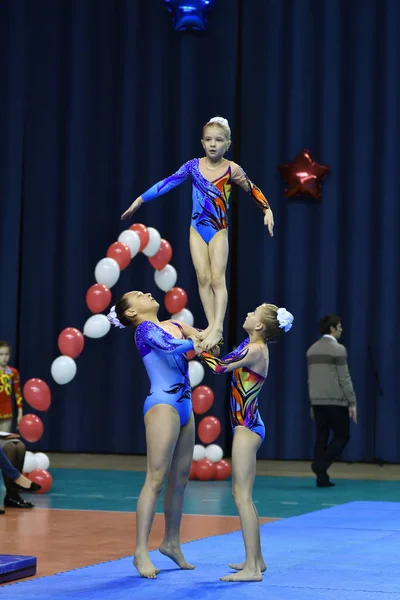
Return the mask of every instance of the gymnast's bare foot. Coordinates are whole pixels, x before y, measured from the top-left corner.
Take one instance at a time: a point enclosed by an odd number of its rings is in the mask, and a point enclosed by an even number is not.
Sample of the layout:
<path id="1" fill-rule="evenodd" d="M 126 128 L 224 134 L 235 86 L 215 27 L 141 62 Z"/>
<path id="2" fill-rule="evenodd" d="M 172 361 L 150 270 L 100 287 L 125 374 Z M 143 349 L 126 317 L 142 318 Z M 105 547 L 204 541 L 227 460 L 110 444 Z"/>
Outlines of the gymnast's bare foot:
<path id="1" fill-rule="evenodd" d="M 145 578 L 151 578 L 155 579 L 160 571 L 159 569 L 156 569 L 150 560 L 149 556 L 145 554 L 136 553 L 133 560 L 133 563 L 136 568 L 141 576 Z"/>
<path id="2" fill-rule="evenodd" d="M 258 582 L 262 581 L 262 575 L 260 570 L 258 566 L 254 569 L 244 568 L 244 569 L 236 573 L 219 578 L 221 581 L 238 582 L 249 582 L 251 581 Z"/>
<path id="3" fill-rule="evenodd" d="M 210 324 L 207 328 L 200 332 L 198 334 L 196 337 L 199 341 L 202 341 L 208 336 L 212 329 L 212 327 Z"/>
<path id="4" fill-rule="evenodd" d="M 243 562 L 236 564 L 229 564 L 228 567 L 234 570 L 239 571 L 243 570 L 245 566 L 245 562 L 243 560 Z M 267 567 L 263 558 L 259 558 L 261 559 L 258 559 L 258 566 L 260 570 L 262 573 L 266 571 Z"/>
<path id="5" fill-rule="evenodd" d="M 202 346 L 207 350 L 209 350 L 214 347 L 218 345 L 221 340 L 222 336 L 222 330 L 218 329 L 211 329 L 211 330 L 207 336 L 203 339 Z"/>
<path id="6" fill-rule="evenodd" d="M 191 570 L 195 568 L 195 566 L 187 562 L 184 557 L 180 547 L 178 546 L 174 546 L 168 543 L 163 541 L 159 549 L 160 552 L 175 562 L 181 569 L 186 570 Z"/>

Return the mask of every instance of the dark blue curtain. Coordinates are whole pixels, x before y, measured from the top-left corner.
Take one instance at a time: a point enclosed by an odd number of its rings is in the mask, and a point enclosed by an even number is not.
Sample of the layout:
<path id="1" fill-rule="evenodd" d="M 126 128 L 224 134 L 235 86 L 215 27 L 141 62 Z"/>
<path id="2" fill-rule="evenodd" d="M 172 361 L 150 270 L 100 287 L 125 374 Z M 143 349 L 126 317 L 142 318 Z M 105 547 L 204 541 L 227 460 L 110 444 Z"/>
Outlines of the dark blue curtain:
<path id="1" fill-rule="evenodd" d="M 200 128 L 211 116 L 222 114 L 232 122 L 233 143 L 230 155 L 266 193 L 276 214 L 275 238 L 268 239 L 259 208 L 241 192 L 234 195 L 231 210 L 231 254 L 228 274 L 230 298 L 225 330 L 226 350 L 241 341 L 243 316 L 263 300 L 286 306 L 296 317 L 294 329 L 271 349 L 270 373 L 260 407 L 269 435 L 259 454 L 260 458 L 305 459 L 311 456 L 313 434 L 307 394 L 306 349 L 318 337 L 317 320 L 328 311 L 343 317 L 344 341 L 359 403 L 359 425 L 353 428 L 345 459 L 370 460 L 376 456 L 400 462 L 400 412 L 397 391 L 400 279 L 398 176 L 399 154 L 400 4 L 392 0 L 218 0 L 205 34 L 175 33 L 162 0 L 139 2 L 116 0 L 10 0 L 1 4 L 0 57 L 1 78 L 0 113 L 0 243 L 2 263 L 0 283 L 1 337 L 9 340 L 23 381 L 38 376 L 52 384 L 53 404 L 43 418 L 46 432 L 37 447 L 55 451 L 141 453 L 145 451 L 142 404 L 149 385 L 129 332 L 112 330 L 103 340 L 87 340 L 83 354 L 77 360 L 78 374 L 67 387 L 52 383 L 49 366 L 58 353 L 57 336 L 67 326 L 81 327 L 90 314 L 85 303 L 86 290 L 94 281 L 93 268 L 125 226 L 118 218 L 134 197 L 190 158 L 201 155 Z M 186 289 L 197 326 L 205 325 L 193 270 L 188 257 L 188 230 L 191 208 L 189 182 L 140 210 L 136 219 L 157 228 L 172 244 L 179 285 Z M 286 200 L 276 165 L 291 160 L 302 148 L 309 148 L 316 161 L 332 166 L 320 202 Z M 150 290 L 163 300 L 145 256 L 136 257 L 113 289 L 113 298 L 130 289 Z M 229 453 L 230 432 L 226 422 L 229 378 L 206 375 L 204 382 L 213 387 L 216 399 L 212 412 L 224 425 L 219 442 Z M 384 393 L 376 398 L 375 370 Z"/>

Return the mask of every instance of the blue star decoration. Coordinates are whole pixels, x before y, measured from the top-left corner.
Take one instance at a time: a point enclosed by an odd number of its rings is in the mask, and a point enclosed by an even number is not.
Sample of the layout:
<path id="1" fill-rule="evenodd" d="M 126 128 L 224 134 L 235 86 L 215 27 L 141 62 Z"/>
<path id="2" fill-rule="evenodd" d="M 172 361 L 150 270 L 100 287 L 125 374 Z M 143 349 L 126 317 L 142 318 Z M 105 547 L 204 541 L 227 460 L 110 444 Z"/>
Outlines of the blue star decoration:
<path id="1" fill-rule="evenodd" d="M 208 13 L 210 13 L 216 2 L 216 0 L 164 0 L 167 9 L 172 15 L 174 31 L 196 30 L 201 31 L 205 31 L 208 20 Z"/>

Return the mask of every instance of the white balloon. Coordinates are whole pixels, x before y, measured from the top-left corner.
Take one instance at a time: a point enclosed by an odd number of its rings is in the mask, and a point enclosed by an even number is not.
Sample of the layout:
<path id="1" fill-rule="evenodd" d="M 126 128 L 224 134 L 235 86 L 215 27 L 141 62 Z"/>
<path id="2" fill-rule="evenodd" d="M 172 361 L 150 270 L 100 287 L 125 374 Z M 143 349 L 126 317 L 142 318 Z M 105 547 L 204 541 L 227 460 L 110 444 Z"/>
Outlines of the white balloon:
<path id="1" fill-rule="evenodd" d="M 154 279 L 156 284 L 162 291 L 167 292 L 173 288 L 177 280 L 177 273 L 175 269 L 172 265 L 168 264 L 161 270 L 155 270 L 154 275 Z"/>
<path id="2" fill-rule="evenodd" d="M 160 249 L 161 237 L 158 231 L 152 227 L 148 227 L 149 236 L 149 240 L 146 246 L 142 251 L 147 257 L 151 257 L 155 255 L 158 251 Z"/>
<path id="3" fill-rule="evenodd" d="M 25 473 L 29 473 L 35 469 L 37 468 L 34 454 L 30 451 L 26 451 L 24 461 L 22 472 Z"/>
<path id="4" fill-rule="evenodd" d="M 51 366 L 51 374 L 53 378 L 58 384 L 63 385 L 69 383 L 74 377 L 76 373 L 77 369 L 75 361 L 70 357 L 62 355 L 54 360 Z"/>
<path id="5" fill-rule="evenodd" d="M 188 366 L 189 368 L 189 374 L 190 384 L 192 388 L 198 386 L 201 382 L 204 376 L 204 367 L 199 361 L 193 360 L 190 361 Z"/>
<path id="6" fill-rule="evenodd" d="M 205 449 L 205 458 L 206 458 L 212 462 L 215 463 L 222 459 L 223 455 L 223 451 L 221 447 L 219 445 L 213 444 L 209 444 Z"/>
<path id="7" fill-rule="evenodd" d="M 48 470 L 48 469 L 50 465 L 50 461 L 47 455 L 43 453 L 39 452 L 34 454 L 34 458 L 36 465 L 36 469 Z"/>
<path id="8" fill-rule="evenodd" d="M 194 461 L 198 461 L 204 458 L 205 458 L 205 448 L 203 445 L 197 444 L 195 445 L 194 446 L 193 455 L 193 459 Z"/>
<path id="9" fill-rule="evenodd" d="M 84 325 L 83 332 L 85 336 L 96 339 L 105 336 L 109 331 L 111 326 L 110 322 L 105 315 L 101 314 L 97 314 L 88 318 Z"/>
<path id="10" fill-rule="evenodd" d="M 138 254 L 140 246 L 140 239 L 138 235 L 135 231 L 129 229 L 125 230 L 119 235 L 118 240 L 119 241 L 125 244 L 129 247 L 131 254 L 131 259 Z"/>
<path id="11" fill-rule="evenodd" d="M 193 326 L 194 322 L 194 318 L 193 315 L 190 310 L 189 310 L 185 308 L 180 311 L 180 312 L 173 315 L 172 315 L 171 319 L 177 320 L 187 324 L 191 326 Z"/>
<path id="12" fill-rule="evenodd" d="M 95 278 L 98 283 L 106 285 L 109 288 L 113 287 L 118 280 L 120 275 L 120 269 L 117 261 L 112 258 L 107 257 L 100 260 L 97 264 L 95 268 Z"/>

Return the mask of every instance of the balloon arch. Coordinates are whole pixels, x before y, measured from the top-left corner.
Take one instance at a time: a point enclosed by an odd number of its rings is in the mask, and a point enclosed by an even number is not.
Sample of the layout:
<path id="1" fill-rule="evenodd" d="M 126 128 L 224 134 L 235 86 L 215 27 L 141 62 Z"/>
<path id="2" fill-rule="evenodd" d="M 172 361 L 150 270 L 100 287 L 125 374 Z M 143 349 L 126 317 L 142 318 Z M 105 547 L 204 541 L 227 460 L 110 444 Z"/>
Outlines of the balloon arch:
<path id="1" fill-rule="evenodd" d="M 168 241 L 162 238 L 156 229 L 140 224 L 135 224 L 120 234 L 118 241 L 109 246 L 106 256 L 97 263 L 94 273 L 97 282 L 86 291 L 86 304 L 93 314 L 84 322 L 83 333 L 75 327 L 67 327 L 59 334 L 58 345 L 61 355 L 54 360 L 51 366 L 51 374 L 54 381 L 61 386 L 68 383 L 76 376 L 77 368 L 75 360 L 82 352 L 85 344 L 84 337 L 101 338 L 110 331 L 110 322 L 102 312 L 108 308 L 112 300 L 111 289 L 119 279 L 121 271 L 125 269 L 140 251 L 145 255 L 155 270 L 154 277 L 156 285 L 165 293 L 164 304 L 173 319 L 193 325 L 194 321 L 192 313 L 187 307 L 187 294 L 181 287 L 175 287 L 177 280 L 177 272 L 170 263 L 172 256 L 172 248 Z M 231 475 L 231 466 L 223 457 L 222 447 L 214 443 L 220 434 L 221 428 L 219 420 L 212 416 L 204 416 L 198 423 L 197 432 L 202 444 L 195 444 L 190 479 L 208 480 L 212 479 L 223 480 Z M 211 409 L 214 399 L 214 394 L 210 388 L 200 384 L 204 376 L 204 368 L 200 361 L 194 359 L 194 352 L 188 352 L 189 376 L 192 389 L 193 412 L 197 415 L 203 415 Z M 49 470 L 49 458 L 44 454 L 27 451 L 23 470 L 31 480 L 40 483 L 42 487 L 41 493 L 48 491 L 53 483 Z M 32 378 L 26 382 L 23 389 L 26 402 L 37 411 L 47 411 L 51 404 L 51 391 L 46 382 L 37 378 Z M 28 442 L 36 442 L 42 437 L 44 429 L 42 420 L 35 414 L 25 414 L 19 424 L 20 435 Z"/>

